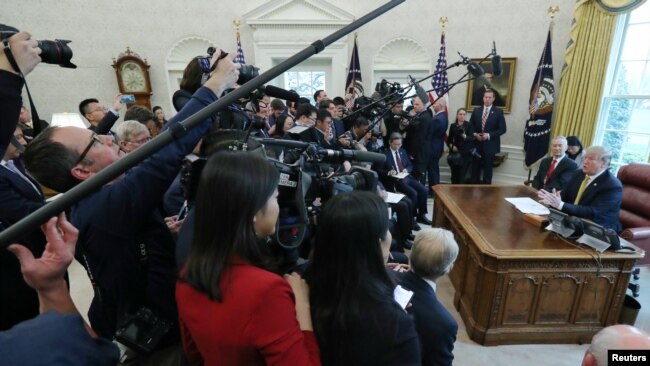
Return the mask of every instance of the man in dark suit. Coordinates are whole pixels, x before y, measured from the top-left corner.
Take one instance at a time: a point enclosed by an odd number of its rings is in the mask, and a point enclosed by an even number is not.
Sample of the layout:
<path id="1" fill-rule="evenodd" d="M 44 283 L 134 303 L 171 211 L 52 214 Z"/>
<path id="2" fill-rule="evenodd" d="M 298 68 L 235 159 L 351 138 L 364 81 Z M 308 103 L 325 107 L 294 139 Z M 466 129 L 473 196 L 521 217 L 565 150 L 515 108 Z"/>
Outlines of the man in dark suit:
<path id="1" fill-rule="evenodd" d="M 448 118 L 445 109 L 445 100 L 441 98 L 436 101 L 433 106 L 433 109 L 435 113 L 431 128 L 431 138 L 425 142 L 430 145 L 429 153 L 430 155 L 427 164 L 428 188 L 431 192 L 433 186 L 440 183 L 440 176 L 439 161 L 444 151 L 444 147 L 445 143 L 444 139 L 448 126 Z"/>
<path id="2" fill-rule="evenodd" d="M 0 231 L 12 225 L 38 209 L 45 204 L 39 185 L 25 174 L 21 164 L 16 164 L 15 159 L 19 158 L 25 142 L 21 128 L 16 128 L 11 143 L 7 148 L 0 164 Z M 21 274 L 20 265 L 16 257 L 8 251 L 0 250 L 0 330 L 5 330 L 24 320 L 30 319 L 39 315 L 39 301 L 36 291 L 26 284 Z M 45 244 L 45 238 L 40 229 L 36 229 L 18 240 L 18 242 L 29 248 L 34 256 L 38 257 L 42 254 Z"/>
<path id="3" fill-rule="evenodd" d="M 488 88 L 483 95 L 483 106 L 475 109 L 472 114 L 470 120 L 475 132 L 474 134 L 476 143 L 477 151 L 481 158 L 474 157 L 472 169 L 472 182 L 476 183 L 491 184 L 494 158 L 496 153 L 500 152 L 500 136 L 506 133 L 506 125 L 503 111 L 493 105 L 495 97 L 494 92 Z M 483 172 L 483 176 L 481 180 L 481 169 Z"/>
<path id="4" fill-rule="evenodd" d="M 543 159 L 540 164 L 538 171 L 532 182 L 532 186 L 537 189 L 544 189 L 548 191 L 556 190 L 561 191 L 568 183 L 575 173 L 578 168 L 575 162 L 566 156 L 565 152 L 567 148 L 567 139 L 563 136 L 556 136 L 551 142 L 551 148 L 552 156 Z"/>
<path id="5" fill-rule="evenodd" d="M 107 134 L 119 117 L 119 111 L 123 105 L 121 101 L 122 94 L 117 94 L 110 109 L 103 105 L 95 98 L 84 99 L 79 105 L 79 113 L 86 118 L 90 124 L 89 129 L 99 134 Z"/>
<path id="6" fill-rule="evenodd" d="M 434 135 L 434 118 L 431 109 L 427 108 L 427 101 L 423 101 L 417 96 L 412 99 L 413 105 L 413 111 L 417 114 L 407 131 L 408 139 L 414 139 L 411 143 L 412 151 L 409 151 L 409 155 L 413 160 L 413 176 L 426 187 L 427 174 L 429 162 L 432 158 L 434 149 L 433 143 Z M 432 169 L 432 175 L 434 174 L 433 167 Z"/>
<path id="7" fill-rule="evenodd" d="M 453 359 L 453 349 L 458 329 L 457 323 L 447 310 L 438 300 L 436 296 L 436 280 L 450 272 L 459 252 L 459 248 L 451 232 L 440 228 L 428 228 L 421 231 L 416 235 L 411 254 L 411 271 L 397 274 L 398 280 L 401 286 L 414 292 L 411 302 L 412 306 L 407 310 L 413 315 L 416 328 L 421 344 L 422 358 L 422 366 L 452 365 Z"/>
<path id="8" fill-rule="evenodd" d="M 582 170 L 577 172 L 565 188 L 560 192 L 554 190 L 550 192 L 541 189 L 537 195 L 542 203 L 555 208 L 569 215 L 591 220 L 604 227 L 615 230 L 618 234 L 621 230 L 621 225 L 619 221 L 619 213 L 623 195 L 621 182 L 607 170 L 611 161 L 611 152 L 602 146 L 593 146 L 586 149 Z"/>
<path id="9" fill-rule="evenodd" d="M 425 187 L 412 176 L 413 166 L 409 160 L 405 150 L 401 149 L 402 141 L 402 136 L 398 133 L 393 133 L 389 139 L 389 148 L 385 150 L 386 159 L 384 163 L 377 168 L 378 173 L 383 182 L 386 187 L 395 187 L 396 190 L 406 195 L 414 203 L 413 214 L 417 219 L 417 221 L 426 225 L 430 225 L 433 223 L 426 217 L 427 209 L 427 192 Z M 395 178 L 399 173 L 409 173 L 403 178 Z"/>

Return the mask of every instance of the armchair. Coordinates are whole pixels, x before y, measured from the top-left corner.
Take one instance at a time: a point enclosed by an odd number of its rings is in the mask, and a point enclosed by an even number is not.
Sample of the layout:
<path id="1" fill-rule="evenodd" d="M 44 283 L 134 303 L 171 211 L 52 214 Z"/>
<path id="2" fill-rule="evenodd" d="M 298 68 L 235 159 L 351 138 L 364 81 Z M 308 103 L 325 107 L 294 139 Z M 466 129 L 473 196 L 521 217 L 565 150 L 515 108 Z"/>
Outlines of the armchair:
<path id="1" fill-rule="evenodd" d="M 637 265 L 650 265 L 650 164 L 640 163 L 633 163 L 620 168 L 617 176 L 623 185 L 623 198 L 619 217 L 624 230 L 620 234 L 620 236 L 646 251 L 646 256 L 637 262 Z"/>

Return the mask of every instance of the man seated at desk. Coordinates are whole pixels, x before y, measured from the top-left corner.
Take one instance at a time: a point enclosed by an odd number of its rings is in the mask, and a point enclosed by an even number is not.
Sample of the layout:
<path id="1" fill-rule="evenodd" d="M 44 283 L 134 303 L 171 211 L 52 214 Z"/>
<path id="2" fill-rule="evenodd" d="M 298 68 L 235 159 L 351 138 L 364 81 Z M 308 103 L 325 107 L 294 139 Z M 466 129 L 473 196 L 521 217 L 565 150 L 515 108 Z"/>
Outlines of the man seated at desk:
<path id="1" fill-rule="evenodd" d="M 537 189 L 544 189 L 549 192 L 554 189 L 561 191 L 568 183 L 575 174 L 578 168 L 575 162 L 564 153 L 567 149 L 567 139 L 563 136 L 557 136 L 551 140 L 551 150 L 552 156 L 544 158 L 541 162 L 537 173 L 532 182 L 532 186 Z"/>
<path id="2" fill-rule="evenodd" d="M 618 234 L 621 230 L 619 219 L 619 213 L 623 195 L 621 182 L 608 170 L 611 160 L 611 151 L 601 146 L 593 146 L 586 149 L 582 170 L 575 174 L 564 189 L 560 192 L 554 189 L 550 192 L 543 189 L 537 193 L 541 203 L 559 210 L 569 215 L 591 220 L 604 227 L 615 230 Z"/>

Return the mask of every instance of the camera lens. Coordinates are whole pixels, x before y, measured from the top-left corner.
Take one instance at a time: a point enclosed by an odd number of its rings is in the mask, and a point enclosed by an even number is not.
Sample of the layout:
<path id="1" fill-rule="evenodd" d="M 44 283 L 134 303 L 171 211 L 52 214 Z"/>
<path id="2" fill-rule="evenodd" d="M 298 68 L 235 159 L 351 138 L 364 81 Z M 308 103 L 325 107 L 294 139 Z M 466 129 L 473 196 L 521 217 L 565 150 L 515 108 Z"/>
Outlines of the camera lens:
<path id="1" fill-rule="evenodd" d="M 259 75 L 259 68 L 255 67 L 256 66 L 250 65 L 242 64 L 240 69 L 239 78 L 237 82 L 239 85 L 243 85 L 245 83 L 251 80 Z"/>
<path id="2" fill-rule="evenodd" d="M 42 52 L 40 56 L 43 62 L 50 64 L 55 64 L 67 68 L 74 68 L 78 67 L 70 62 L 73 52 L 67 44 L 71 42 L 68 40 L 59 40 L 57 39 L 53 41 L 47 40 L 42 40 L 38 41 L 38 45 Z"/>

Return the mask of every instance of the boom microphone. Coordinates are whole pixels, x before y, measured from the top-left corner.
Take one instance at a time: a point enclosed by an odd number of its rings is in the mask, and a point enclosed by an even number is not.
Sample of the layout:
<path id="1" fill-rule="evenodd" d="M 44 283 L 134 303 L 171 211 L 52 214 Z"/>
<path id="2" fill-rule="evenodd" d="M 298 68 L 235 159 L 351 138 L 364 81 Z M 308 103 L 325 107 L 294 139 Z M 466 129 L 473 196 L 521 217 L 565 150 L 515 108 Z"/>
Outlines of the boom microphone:
<path id="1" fill-rule="evenodd" d="M 492 70 L 494 77 L 498 77 L 502 75 L 503 71 L 501 56 L 497 54 L 495 42 L 493 41 L 492 57 L 491 60 L 492 66 Z"/>
<path id="2" fill-rule="evenodd" d="M 410 82 L 414 85 L 416 93 L 419 98 L 425 106 L 430 103 L 427 93 L 425 91 L 416 81 L 411 75 L 408 75 Z"/>
<path id="3" fill-rule="evenodd" d="M 266 85 L 263 90 L 265 94 L 272 97 L 289 101 L 298 102 L 300 97 L 297 93 L 293 92 L 271 85 Z"/>
<path id="4" fill-rule="evenodd" d="M 469 61 L 467 65 L 467 70 L 471 73 L 473 77 L 482 81 L 486 87 L 487 88 L 491 88 L 492 86 L 490 81 L 485 75 L 484 69 L 477 63 L 473 61 Z"/>
<path id="5" fill-rule="evenodd" d="M 344 149 L 340 150 L 323 149 L 319 149 L 318 154 L 328 162 L 342 162 L 346 160 L 356 161 L 361 162 L 382 163 L 386 161 L 386 156 L 383 154 L 371 152 Z"/>

